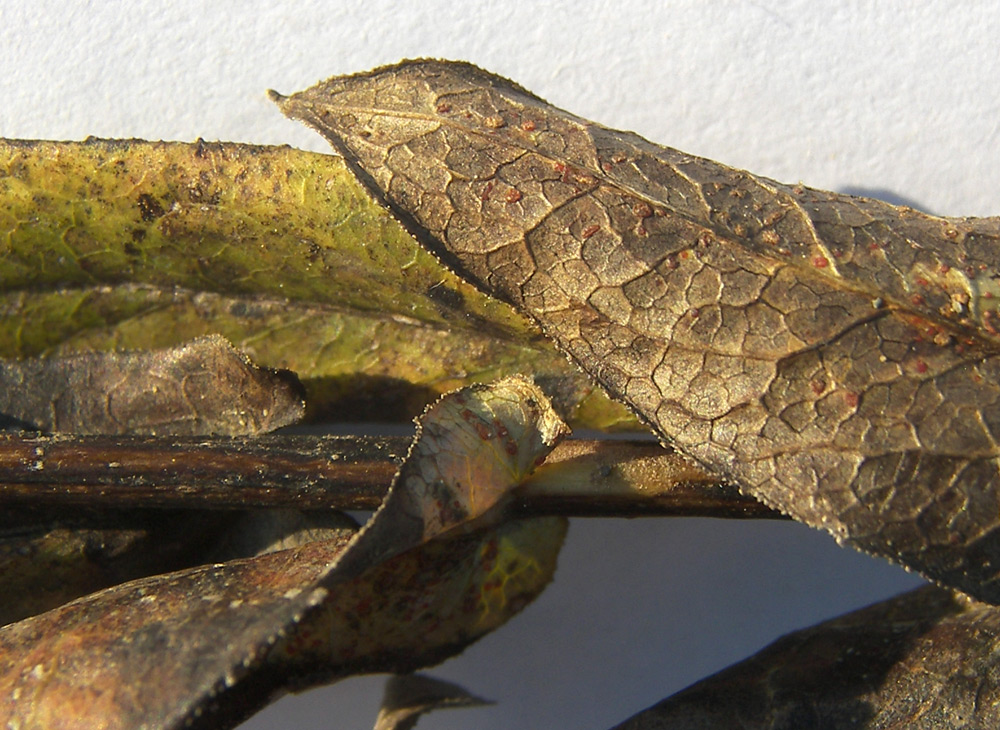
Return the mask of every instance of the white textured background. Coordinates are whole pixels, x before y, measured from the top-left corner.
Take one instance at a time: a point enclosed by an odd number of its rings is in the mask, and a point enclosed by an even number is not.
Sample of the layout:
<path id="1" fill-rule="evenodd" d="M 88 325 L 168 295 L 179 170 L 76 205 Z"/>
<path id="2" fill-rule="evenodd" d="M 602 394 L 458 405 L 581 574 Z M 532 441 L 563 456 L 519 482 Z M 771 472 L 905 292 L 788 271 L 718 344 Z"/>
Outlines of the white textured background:
<path id="1" fill-rule="evenodd" d="M 324 151 L 318 137 L 281 117 L 265 98 L 265 88 L 291 93 L 326 77 L 421 55 L 465 59 L 512 78 L 558 105 L 608 125 L 632 129 L 656 141 L 788 182 L 884 197 L 947 215 L 1000 214 L 1000 9 L 990 2 L 818 2 L 814 0 L 675 1 L 511 0 L 462 4 L 453 0 L 334 2 L 75 2 L 0 0 L 0 137 L 65 139 L 94 136 L 285 143 Z M 420 728 L 572 728 L 600 730 L 791 630 L 895 593 L 917 582 L 901 571 L 836 547 L 826 536 L 793 525 L 728 523 L 702 520 L 608 521 L 575 522 L 554 587 L 511 624 L 435 671 L 499 702 L 488 710 L 438 712 L 422 720 Z M 365 728 L 374 719 L 382 678 L 364 678 L 281 701 L 248 723 L 245 728 Z"/>

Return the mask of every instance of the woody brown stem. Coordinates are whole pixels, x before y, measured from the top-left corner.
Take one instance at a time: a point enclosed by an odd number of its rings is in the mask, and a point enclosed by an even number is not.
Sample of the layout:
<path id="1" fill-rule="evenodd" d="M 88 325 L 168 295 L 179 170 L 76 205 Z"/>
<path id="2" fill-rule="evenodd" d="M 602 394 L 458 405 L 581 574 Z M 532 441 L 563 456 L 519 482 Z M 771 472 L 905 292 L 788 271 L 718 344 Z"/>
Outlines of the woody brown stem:
<path id="1" fill-rule="evenodd" d="M 336 436 L 181 437 L 40 435 L 0 435 L 0 502 L 150 508 L 176 507 L 214 509 L 293 507 L 300 509 L 374 509 L 380 504 L 409 443 L 406 437 Z M 519 514 L 555 514 L 581 516 L 695 515 L 734 518 L 779 518 L 778 514 L 697 469 L 671 451 L 649 441 L 571 440 L 561 443 L 519 491 L 514 505 Z"/>

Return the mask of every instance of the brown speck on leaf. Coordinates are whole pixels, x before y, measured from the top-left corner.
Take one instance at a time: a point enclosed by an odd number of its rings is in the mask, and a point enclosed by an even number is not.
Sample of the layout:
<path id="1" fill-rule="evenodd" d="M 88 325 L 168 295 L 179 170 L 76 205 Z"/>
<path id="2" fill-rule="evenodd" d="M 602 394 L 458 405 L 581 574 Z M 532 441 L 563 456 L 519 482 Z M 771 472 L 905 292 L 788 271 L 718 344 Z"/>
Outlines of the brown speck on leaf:
<path id="1" fill-rule="evenodd" d="M 632 205 L 632 211 L 635 216 L 641 219 L 649 218 L 653 213 L 652 207 L 646 201 L 638 201 Z"/>
<path id="2" fill-rule="evenodd" d="M 600 230 L 600 226 L 596 224 L 592 224 L 584 228 L 581 233 L 582 238 L 587 239 L 593 236 Z"/>
<path id="3" fill-rule="evenodd" d="M 512 189 L 507 192 L 505 198 L 507 203 L 515 203 L 521 200 L 522 196 L 521 192 L 516 189 Z"/>
<path id="4" fill-rule="evenodd" d="M 1000 317 L 995 310 L 985 310 L 982 315 L 982 320 L 983 328 L 989 333 L 993 335 L 1000 335 L 1000 327 L 998 327 Z"/>
<path id="5" fill-rule="evenodd" d="M 762 222 L 765 227 L 769 227 L 773 226 L 784 218 L 786 214 L 786 210 L 775 210 L 764 217 Z"/>
<path id="6" fill-rule="evenodd" d="M 450 103 L 442 102 L 437 105 L 436 110 L 439 113 L 444 114 L 450 112 L 451 108 Z"/>
<path id="7" fill-rule="evenodd" d="M 523 131 L 530 132 L 536 130 L 536 123 L 532 120 L 528 119 L 521 122 L 521 128 Z"/>
<path id="8" fill-rule="evenodd" d="M 813 266 L 817 268 L 825 268 L 829 266 L 829 262 L 827 258 L 821 255 L 813 256 L 812 262 Z"/>
<path id="9" fill-rule="evenodd" d="M 151 222 L 161 217 L 165 214 L 165 210 L 158 200 L 151 195 L 144 193 L 139 195 L 138 200 L 138 207 L 141 219 L 145 222 Z"/>

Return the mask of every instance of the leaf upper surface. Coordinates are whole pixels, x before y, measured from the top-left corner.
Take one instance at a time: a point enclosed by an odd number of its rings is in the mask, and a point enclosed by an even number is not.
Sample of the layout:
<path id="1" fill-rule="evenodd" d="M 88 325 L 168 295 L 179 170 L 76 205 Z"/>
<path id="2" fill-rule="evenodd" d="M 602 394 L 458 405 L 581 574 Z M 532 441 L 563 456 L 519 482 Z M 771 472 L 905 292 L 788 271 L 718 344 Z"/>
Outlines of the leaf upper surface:
<path id="1" fill-rule="evenodd" d="M 587 372 L 644 418 L 663 439 L 765 502 L 858 548 L 889 558 L 989 602 L 1000 603 L 1000 446 L 1000 315 L 997 311 L 999 220 L 939 218 L 884 203 L 777 183 L 595 124 L 554 108 L 517 85 L 467 64 L 418 60 L 329 81 L 289 98 L 274 96 L 285 112 L 322 132 L 419 240 L 470 281 L 528 314 Z"/>
<path id="2" fill-rule="evenodd" d="M 528 321 L 505 304 L 484 295 L 439 264 L 366 194 L 338 157 L 291 149 L 226 143 L 158 143 L 135 140 L 89 140 L 85 142 L 0 141 L 0 357 L 32 357 L 91 350 L 164 348 L 204 334 L 223 334 L 262 365 L 294 370 L 306 386 L 311 419 L 408 421 L 441 394 L 473 382 L 485 382 L 517 372 L 532 372 L 555 391 L 560 411 L 584 427 L 636 427 L 630 414 L 581 377 Z"/>

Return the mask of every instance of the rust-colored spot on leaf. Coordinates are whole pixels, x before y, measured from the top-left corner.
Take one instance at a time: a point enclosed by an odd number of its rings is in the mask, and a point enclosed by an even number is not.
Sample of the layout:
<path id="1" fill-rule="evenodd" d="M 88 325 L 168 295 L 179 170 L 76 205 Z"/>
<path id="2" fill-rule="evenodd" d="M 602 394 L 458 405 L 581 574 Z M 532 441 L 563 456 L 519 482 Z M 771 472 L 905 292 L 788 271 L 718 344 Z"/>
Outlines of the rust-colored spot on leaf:
<path id="1" fill-rule="evenodd" d="M 632 211 L 634 215 L 641 219 L 644 219 L 653 215 L 653 209 L 646 201 L 638 201 L 632 205 Z"/>

